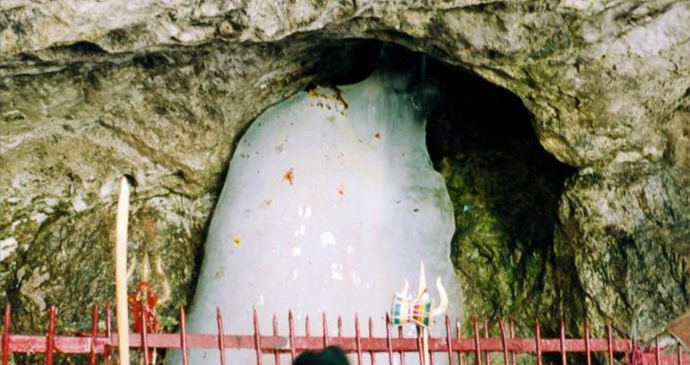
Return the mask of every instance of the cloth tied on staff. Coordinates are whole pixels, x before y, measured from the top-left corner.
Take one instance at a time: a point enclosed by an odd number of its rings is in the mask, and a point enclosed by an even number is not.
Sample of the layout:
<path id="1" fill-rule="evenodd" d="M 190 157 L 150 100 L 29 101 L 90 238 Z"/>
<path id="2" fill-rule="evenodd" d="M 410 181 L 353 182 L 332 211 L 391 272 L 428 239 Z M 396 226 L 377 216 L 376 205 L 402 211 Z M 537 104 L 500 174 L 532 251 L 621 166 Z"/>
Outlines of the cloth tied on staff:
<path id="1" fill-rule="evenodd" d="M 393 300 L 392 313 L 392 323 L 395 325 L 400 325 L 411 322 L 424 327 L 428 328 L 431 322 L 431 301 L 428 295 L 428 289 L 426 289 L 421 293 L 420 293 L 414 298 L 404 296 L 400 293 L 396 293 Z"/>

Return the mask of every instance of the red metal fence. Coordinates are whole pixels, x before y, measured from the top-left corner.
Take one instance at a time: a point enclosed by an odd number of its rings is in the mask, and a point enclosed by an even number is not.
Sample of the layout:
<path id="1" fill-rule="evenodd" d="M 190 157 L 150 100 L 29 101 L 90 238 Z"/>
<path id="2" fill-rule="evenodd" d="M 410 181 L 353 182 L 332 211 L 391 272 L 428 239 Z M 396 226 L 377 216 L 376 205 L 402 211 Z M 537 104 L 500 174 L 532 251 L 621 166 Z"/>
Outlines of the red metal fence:
<path id="1" fill-rule="evenodd" d="M 417 353 L 422 356 L 421 336 L 404 338 L 401 327 L 394 335 L 388 316 L 385 321 L 386 337 L 374 337 L 374 322 L 368 318 L 368 335 L 362 334 L 359 318 L 355 318 L 355 337 L 344 337 L 342 319 L 338 317 L 337 336 L 329 336 L 328 325 L 325 313 L 322 318 L 322 335 L 312 337 L 309 317 L 306 317 L 304 335 L 296 335 L 294 320 L 291 311 L 288 317 L 288 336 L 279 335 L 277 318 L 273 316 L 273 330 L 271 335 L 261 335 L 256 309 L 253 317 L 254 333 L 250 335 L 224 335 L 221 312 L 217 310 L 218 334 L 186 334 L 184 308 L 179 308 L 180 332 L 176 334 L 160 334 L 148 333 L 145 325 L 142 333 L 130 333 L 130 347 L 140 350 L 145 364 L 149 363 L 150 349 L 179 349 L 182 353 L 183 364 L 188 365 L 188 352 L 192 349 L 218 349 L 220 356 L 220 364 L 225 365 L 226 350 L 247 349 L 256 351 L 256 364 L 262 365 L 266 355 L 271 356 L 276 364 L 280 364 L 281 355 L 289 356 L 292 361 L 298 353 L 308 350 L 318 350 L 331 345 L 339 346 L 348 353 L 356 354 L 357 364 L 369 363 L 375 364 L 375 353 L 387 354 L 389 365 L 394 364 L 394 358 L 398 357 L 401 365 L 405 365 L 403 353 Z M 453 327 L 447 316 L 445 322 L 445 337 L 430 337 L 429 342 L 431 365 L 434 359 L 447 358 L 450 364 L 484 365 L 502 358 L 504 365 L 515 365 L 517 354 L 533 354 L 541 365 L 545 354 L 554 353 L 563 365 L 567 364 L 569 354 L 581 353 L 587 364 L 591 364 L 593 353 L 603 353 L 608 363 L 612 365 L 616 355 L 627 364 L 657 364 L 690 365 L 690 357 L 678 344 L 672 354 L 660 347 L 658 337 L 654 346 L 642 350 L 634 340 L 613 338 L 610 324 L 607 325 L 607 337 L 603 339 L 590 339 L 590 327 L 584 323 L 585 339 L 566 338 L 563 320 L 560 325 L 560 337 L 553 339 L 542 338 L 540 324 L 536 322 L 534 328 L 534 338 L 515 338 L 515 327 L 512 321 L 506 324 L 498 320 L 501 337 L 489 337 L 487 320 L 483 322 L 483 334 L 478 322 L 474 322 L 473 337 L 461 338 L 459 321 Z M 117 345 L 117 335 L 112 331 L 110 306 L 106 306 L 105 316 L 106 332 L 99 332 L 99 311 L 97 307 L 93 307 L 91 332 L 68 336 L 56 334 L 56 308 L 52 305 L 49 310 L 47 332 L 46 336 L 10 334 L 11 310 L 9 305 L 5 307 L 2 341 L 2 365 L 7 365 L 10 353 L 45 353 L 45 363 L 51 365 L 55 355 L 68 356 L 75 354 L 89 355 L 90 364 L 96 364 L 99 358 L 110 364 Z M 145 305 L 141 320 L 147 315 Z M 451 334 L 455 326 L 455 337 Z"/>

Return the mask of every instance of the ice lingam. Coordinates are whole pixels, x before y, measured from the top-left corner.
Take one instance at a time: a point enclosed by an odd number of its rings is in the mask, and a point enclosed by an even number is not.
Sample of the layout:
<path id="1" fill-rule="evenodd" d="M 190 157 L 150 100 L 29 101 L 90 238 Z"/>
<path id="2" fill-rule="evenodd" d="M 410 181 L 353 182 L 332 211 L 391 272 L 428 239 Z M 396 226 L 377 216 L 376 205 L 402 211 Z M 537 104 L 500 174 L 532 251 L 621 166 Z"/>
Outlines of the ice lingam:
<path id="1" fill-rule="evenodd" d="M 237 146 L 211 225 L 197 288 L 188 318 L 188 332 L 217 334 L 216 307 L 222 310 L 225 334 L 253 334 L 252 308 L 257 307 L 262 334 L 272 334 L 272 314 L 278 315 L 281 333 L 286 335 L 288 309 L 293 311 L 298 336 L 304 334 L 304 321 L 307 314 L 312 320 L 312 335 L 321 335 L 321 316 L 326 311 L 331 335 L 335 337 L 337 316 L 342 315 L 345 335 L 354 336 L 355 310 L 359 313 L 364 329 L 370 315 L 375 322 L 375 336 L 385 336 L 384 318 L 391 305 L 393 295 L 401 289 L 405 278 L 416 284 L 420 260 L 424 260 L 432 299 L 439 297 L 434 282 L 437 276 L 441 277 L 450 298 L 448 313 L 452 318 L 460 316 L 461 290 L 449 257 L 451 239 L 455 228 L 451 202 L 442 177 L 433 170 L 425 144 L 426 116 L 439 97 L 438 92 L 422 76 L 421 62 L 396 66 L 391 58 L 381 57 L 377 70 L 365 80 L 356 84 L 336 87 L 320 87 L 300 93 L 270 108 L 255 120 Z M 218 364 L 218 349 L 192 351 L 190 362 L 194 364 Z M 257 362 L 253 351 L 227 351 L 228 364 L 247 364 Z M 445 334 L 443 326 L 437 325 L 432 332 L 435 336 Z M 415 328 L 409 325 L 404 329 L 408 336 L 414 336 Z M 417 361 L 416 354 L 409 354 L 407 364 Z M 266 355 L 263 362 L 273 363 L 273 357 Z M 179 362 L 179 354 L 172 354 L 173 362 Z"/>

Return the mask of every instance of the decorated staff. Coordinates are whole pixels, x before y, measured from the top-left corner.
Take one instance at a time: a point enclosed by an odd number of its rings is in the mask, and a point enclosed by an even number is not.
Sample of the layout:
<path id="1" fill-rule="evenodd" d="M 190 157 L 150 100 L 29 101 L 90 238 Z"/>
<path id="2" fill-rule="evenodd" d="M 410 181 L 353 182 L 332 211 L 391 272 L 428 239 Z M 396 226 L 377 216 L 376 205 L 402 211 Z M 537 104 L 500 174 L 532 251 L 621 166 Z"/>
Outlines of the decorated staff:
<path id="1" fill-rule="evenodd" d="M 121 179 L 116 222 L 116 243 L 115 248 L 116 270 L 116 314 L 118 333 L 118 337 L 119 357 L 121 365 L 129 365 L 129 328 L 128 315 L 127 292 L 127 238 L 129 205 L 129 196 L 130 192 L 127 179 L 123 176 Z"/>
<path id="2" fill-rule="evenodd" d="M 434 302 L 430 297 L 428 289 L 426 285 L 424 263 L 420 261 L 420 271 L 418 291 L 414 297 L 408 295 L 409 282 L 405 278 L 403 290 L 399 293 L 396 293 L 393 300 L 393 304 L 391 312 L 392 323 L 395 325 L 401 325 L 407 323 L 414 323 L 421 330 L 422 336 L 422 345 L 423 361 L 424 365 L 430 365 L 428 340 L 429 336 L 428 330 L 433 324 L 434 318 L 444 314 L 447 309 L 448 303 L 448 298 L 440 277 L 437 278 L 436 283 L 440 298 L 440 303 L 438 307 L 433 307 Z"/>

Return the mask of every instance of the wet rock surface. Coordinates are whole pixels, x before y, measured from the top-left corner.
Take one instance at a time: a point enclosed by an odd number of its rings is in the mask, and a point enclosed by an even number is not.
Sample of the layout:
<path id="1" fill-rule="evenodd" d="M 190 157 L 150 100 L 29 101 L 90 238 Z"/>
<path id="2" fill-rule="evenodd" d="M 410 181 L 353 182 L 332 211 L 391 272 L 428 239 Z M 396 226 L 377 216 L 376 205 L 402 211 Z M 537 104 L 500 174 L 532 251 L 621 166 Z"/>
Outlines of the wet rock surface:
<path id="1" fill-rule="evenodd" d="M 599 328 L 607 316 L 621 335 L 651 336 L 690 305 L 689 241 L 690 221 L 690 4 L 686 1 L 467 1 L 266 1 L 262 0 L 102 2 L 61 0 L 48 3 L 14 0 L 0 2 L 0 285 L 4 290 L 0 302 L 15 305 L 15 331 L 41 331 L 46 305 L 60 304 L 60 329 L 85 329 L 89 317 L 83 306 L 112 298 L 112 244 L 116 181 L 124 173 L 138 182 L 132 200 L 131 255 L 160 257 L 163 275 L 153 275 L 154 287 L 160 290 L 166 277 L 173 291 L 161 314 L 172 327 L 171 310 L 189 299 L 208 224 L 235 142 L 260 111 L 315 82 L 336 78 L 367 63 L 372 40 L 396 43 L 472 72 L 518 96 L 529 113 L 514 122 L 529 123 L 538 143 L 557 160 L 574 168 L 564 175 L 552 157 L 525 152 L 525 161 L 515 165 L 485 149 L 473 163 L 459 146 L 434 161 L 447 182 L 456 210 L 456 239 L 456 266 L 460 274 L 480 268 L 467 245 L 475 241 L 492 253 L 481 257 L 499 270 L 500 284 L 465 298 L 467 309 L 492 315 L 507 309 L 518 312 L 525 302 L 527 313 L 549 318 L 557 312 L 571 313 L 573 321 L 585 315 Z M 496 135 L 519 144 L 516 130 L 500 124 L 480 136 L 490 142 Z M 518 190 L 534 190 L 524 195 L 507 194 L 503 178 Z M 480 197 L 489 203 L 465 214 L 466 200 L 475 205 Z M 517 294 L 534 290 L 550 305 Z M 515 223 L 515 217 L 544 225 Z M 505 107 L 501 98 L 493 108 Z"/>

